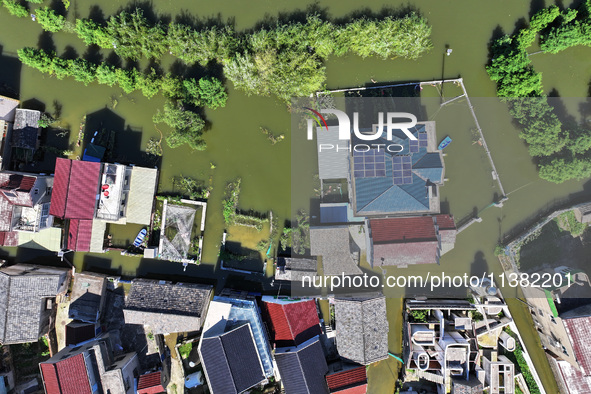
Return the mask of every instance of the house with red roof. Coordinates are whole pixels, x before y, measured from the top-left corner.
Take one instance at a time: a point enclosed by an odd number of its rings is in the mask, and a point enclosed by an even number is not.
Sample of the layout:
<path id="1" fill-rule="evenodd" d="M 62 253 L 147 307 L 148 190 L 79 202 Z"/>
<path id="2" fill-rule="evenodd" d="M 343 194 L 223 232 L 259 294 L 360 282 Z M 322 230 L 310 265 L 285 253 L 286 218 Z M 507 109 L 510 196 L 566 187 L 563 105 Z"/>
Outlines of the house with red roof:
<path id="1" fill-rule="evenodd" d="M 372 219 L 368 221 L 369 235 L 368 259 L 373 266 L 387 266 L 392 265 L 402 267 L 417 264 L 438 264 L 440 256 L 453 248 L 457 231 L 453 217 L 449 215 L 436 215 L 432 216 L 390 218 L 382 219 Z"/>
<path id="2" fill-rule="evenodd" d="M 367 391 L 367 375 L 365 366 L 357 366 L 330 373 L 326 375 L 326 379 L 330 393 L 339 394 L 365 394 Z"/>
<path id="3" fill-rule="evenodd" d="M 3 171 L 0 174 L 0 246 L 17 246 L 19 242 L 19 232 L 36 233 L 53 225 L 53 219 L 49 212 L 54 180 L 52 176 Z"/>
<path id="4" fill-rule="evenodd" d="M 315 300 L 292 300 L 288 298 L 278 298 L 271 296 L 263 296 L 261 304 L 262 317 L 266 324 L 270 335 L 270 340 L 277 347 L 283 347 L 296 346 L 322 333 L 321 332 L 320 324 L 317 307 Z"/>
<path id="5" fill-rule="evenodd" d="M 40 363 L 41 374 L 46 394 L 91 394 L 99 392 L 110 393 L 135 394 L 135 379 L 139 377 L 139 371 L 140 367 L 137 354 L 133 353 L 114 355 L 112 350 L 109 336 L 105 335 L 97 339 L 78 347 L 65 347 L 48 360 Z"/>
<path id="6" fill-rule="evenodd" d="M 83 161 L 58 158 L 56 162 L 54 188 L 50 211 L 56 217 L 69 220 L 66 247 L 71 250 L 79 251 L 102 252 L 107 222 L 124 225 L 130 223 L 149 225 L 157 183 L 157 169 L 89 161 Z"/>
<path id="7" fill-rule="evenodd" d="M 155 394 L 166 393 L 166 389 L 162 381 L 162 374 L 160 370 L 155 372 L 148 373 L 139 377 L 137 388 L 137 394 Z"/>

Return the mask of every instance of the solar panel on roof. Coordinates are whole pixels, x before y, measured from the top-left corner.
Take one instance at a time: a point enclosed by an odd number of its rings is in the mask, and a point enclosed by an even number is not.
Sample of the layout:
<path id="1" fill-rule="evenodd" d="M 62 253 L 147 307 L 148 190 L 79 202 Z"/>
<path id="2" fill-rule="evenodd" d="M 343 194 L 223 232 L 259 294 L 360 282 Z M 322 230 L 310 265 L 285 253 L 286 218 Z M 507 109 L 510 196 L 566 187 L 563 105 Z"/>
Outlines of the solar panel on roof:
<path id="1" fill-rule="evenodd" d="M 364 178 L 380 176 L 385 176 L 385 155 L 383 150 L 378 152 L 377 149 L 371 149 L 364 152 L 355 152 L 354 161 L 354 177 Z"/>
<path id="2" fill-rule="evenodd" d="M 424 147 L 426 148 L 428 144 L 428 135 L 425 133 L 419 133 L 418 138 L 419 138 L 418 143 L 419 143 L 419 147 Z"/>
<path id="3" fill-rule="evenodd" d="M 417 140 L 418 141 L 411 140 L 409 143 L 409 149 L 410 153 L 417 153 L 419 150 L 419 141 Z"/>

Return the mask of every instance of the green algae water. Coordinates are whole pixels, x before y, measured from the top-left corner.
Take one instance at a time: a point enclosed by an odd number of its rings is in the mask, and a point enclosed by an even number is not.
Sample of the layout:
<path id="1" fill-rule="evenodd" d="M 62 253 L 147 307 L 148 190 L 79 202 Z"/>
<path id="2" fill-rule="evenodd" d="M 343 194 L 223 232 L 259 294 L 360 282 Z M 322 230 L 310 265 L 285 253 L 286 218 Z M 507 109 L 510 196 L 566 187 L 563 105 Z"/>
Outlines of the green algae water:
<path id="1" fill-rule="evenodd" d="M 228 100 L 225 108 L 204 111 L 210 126 L 205 136 L 208 148 L 203 153 L 184 147 L 171 149 L 163 142 L 159 192 L 174 192 L 172 177 L 184 175 L 212 183 L 213 191 L 209 199 L 202 265 L 183 272 L 179 264 L 121 256 L 117 253 L 98 255 L 75 254 L 74 261 L 77 267 L 112 269 L 125 274 L 150 276 L 182 274 L 205 278 L 227 279 L 215 267 L 224 228 L 221 203 L 226 183 L 242 178 L 241 209 L 265 212 L 272 210 L 281 223 L 292 215 L 290 169 L 290 115 L 285 105 L 274 98 L 250 96 L 236 90 L 227 82 Z M 332 89 L 370 84 L 372 80 L 380 83 L 462 77 L 471 98 L 495 97 L 495 85 L 489 80 L 484 67 L 488 60 L 488 45 L 494 34 L 511 33 L 522 18 L 528 19 L 531 11 L 529 2 L 501 1 L 497 2 L 467 1 L 445 2 L 430 0 L 411 6 L 427 19 L 432 28 L 433 49 L 417 61 L 353 57 L 330 58 L 327 63 L 327 88 Z M 145 151 L 148 139 L 161 137 L 150 119 L 165 101 L 160 95 L 149 100 L 137 93 L 126 95 L 120 89 L 92 84 L 85 86 L 70 78 L 60 81 L 26 67 L 13 74 L 5 66 L 20 48 L 27 46 L 53 48 L 60 54 L 67 50 L 83 56 L 88 50 L 75 35 L 66 33 L 47 34 L 31 19 L 16 19 L 0 9 L 0 37 L 3 77 L 15 74 L 14 89 L 18 91 L 21 102 L 45 105 L 48 112 L 52 112 L 52 102 L 57 101 L 62 107 L 62 121 L 73 131 L 65 145 L 77 152 L 76 141 L 82 116 L 88 115 L 87 133 L 94 131 L 90 127 L 112 127 L 118 134 L 117 154 L 123 159 L 135 158 L 138 150 Z M 496 117 L 475 100 L 474 105 L 502 182 L 510 198 L 503 208 L 489 208 L 479 214 L 483 219 L 458 236 L 455 249 L 441 258 L 441 269 L 469 273 L 474 265 L 485 266 L 489 271 L 502 272 L 492 251 L 499 240 L 557 200 L 591 197 L 591 185 L 587 180 L 566 182 L 557 186 L 541 180 L 524 144 L 518 137 L 509 117 Z M 446 177 L 450 179 L 441 190 L 442 210 L 449 211 L 458 220 L 484 208 L 493 201 L 495 189 L 479 147 L 471 143 L 468 124 L 453 129 L 454 111 L 466 111 L 459 103 L 457 108 L 448 109 L 433 119 L 444 125 L 455 140 L 446 152 Z M 249 29 L 266 18 L 305 9 L 312 3 L 304 1 L 249 1 L 231 0 L 216 2 L 181 0 L 173 2 L 155 0 L 152 4 L 155 14 L 169 20 L 184 15 L 233 22 L 237 30 Z M 586 97 L 589 93 L 591 48 L 572 48 L 557 55 L 539 54 L 532 59 L 536 69 L 542 72 L 546 92 L 556 91 L 561 97 Z M 536 334 L 525 307 L 517 301 L 507 300 L 549 394 L 557 391 L 545 355 L 535 342 Z M 319 6 L 332 18 L 342 18 L 364 7 L 378 13 L 384 2 L 370 0 L 362 3 L 346 0 L 322 2 Z M 106 17 L 134 3 L 79 1 L 72 1 L 68 18 L 86 17 L 97 4 Z M 379 375 L 370 371 L 370 393 L 387 393 L 394 381 L 391 362 L 381 367 Z M 392 315 L 390 336 L 396 347 L 400 346 L 398 334 L 401 323 Z M 287 139 L 273 145 L 261 131 L 261 126 Z M 117 237 L 133 239 L 138 229 L 118 229 Z M 396 1 L 388 4 L 396 12 L 408 6 L 408 2 Z M 167 71 L 174 59 L 164 58 L 160 65 Z M 423 94 L 435 96 L 440 93 L 427 87 Z M 446 47 L 453 49 L 451 56 L 445 56 Z M 108 56 L 108 51 L 99 51 L 97 55 Z"/>

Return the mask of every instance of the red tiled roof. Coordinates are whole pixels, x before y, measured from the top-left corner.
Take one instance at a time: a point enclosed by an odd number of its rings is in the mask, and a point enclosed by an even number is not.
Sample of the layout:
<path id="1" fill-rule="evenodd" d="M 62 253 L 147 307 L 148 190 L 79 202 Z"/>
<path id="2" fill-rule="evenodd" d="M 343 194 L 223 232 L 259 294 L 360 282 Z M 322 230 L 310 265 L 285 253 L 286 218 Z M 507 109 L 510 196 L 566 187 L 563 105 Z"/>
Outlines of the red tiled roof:
<path id="1" fill-rule="evenodd" d="M 9 173 L 0 173 L 0 192 L 11 204 L 32 207 L 32 199 L 30 193 L 36 181 L 36 177 Z"/>
<path id="2" fill-rule="evenodd" d="M 92 220 L 79 220 L 71 219 L 69 225 L 69 230 L 67 244 L 67 248 L 71 250 L 84 252 L 88 252 L 90 248 L 91 237 L 92 233 Z"/>
<path id="3" fill-rule="evenodd" d="M 586 376 L 580 371 L 566 361 L 561 360 L 557 362 L 558 366 L 566 387 L 568 391 L 566 394 L 576 394 L 591 393 L 591 376 Z"/>
<path id="4" fill-rule="evenodd" d="M 591 317 L 580 317 L 578 318 L 573 318 L 563 319 L 569 337 L 574 350 L 575 355 L 585 375 L 591 375 Z"/>
<path id="5" fill-rule="evenodd" d="M 137 394 L 157 394 L 167 392 L 161 384 L 161 371 L 156 372 L 150 373 L 140 376 L 138 382 L 137 390 Z"/>
<path id="6" fill-rule="evenodd" d="M 267 302 L 262 303 L 265 307 L 270 324 L 270 329 L 273 339 L 279 346 L 298 345 L 315 336 L 321 333 L 315 300 L 308 300 L 306 301 L 281 303 Z"/>
<path id="7" fill-rule="evenodd" d="M 344 393 L 349 394 L 366 393 L 367 387 L 367 382 L 366 367 L 356 367 L 348 370 L 327 375 L 326 380 L 331 393 Z"/>
<path id="8" fill-rule="evenodd" d="M 373 259 L 374 265 L 393 265 L 398 266 L 402 265 L 423 264 L 436 264 L 439 246 L 438 241 L 423 242 L 403 243 L 373 244 Z"/>
<path id="9" fill-rule="evenodd" d="M 437 240 L 433 220 L 430 216 L 425 217 L 400 218 L 382 219 L 376 219 L 370 220 L 370 224 L 373 243 L 415 242 Z"/>
<path id="10" fill-rule="evenodd" d="M 66 201 L 68 192 L 68 187 L 72 160 L 60 158 L 56 158 L 56 163 L 50 209 L 50 214 L 58 217 L 63 218 L 65 214 Z"/>
<path id="11" fill-rule="evenodd" d="M 50 211 L 52 215 L 68 219 L 92 219 L 94 215 L 100 175 L 100 163 L 64 159 L 58 158 L 56 161 L 56 166 Z"/>
<path id="12" fill-rule="evenodd" d="M 83 354 L 79 354 L 54 363 L 42 363 L 41 368 L 45 389 L 47 394 L 92 394 Z"/>
<path id="13" fill-rule="evenodd" d="M 18 238 L 19 240 L 18 232 L 13 231 L 11 232 L 0 232 L 0 246 L 13 247 L 18 246 Z"/>
<path id="14" fill-rule="evenodd" d="M 30 192 L 34 185 L 37 177 L 17 174 L 5 173 L 0 177 L 0 188 L 5 189 L 22 191 L 26 192 Z"/>
<path id="15" fill-rule="evenodd" d="M 447 215 L 441 214 L 443 215 L 436 215 L 436 221 L 438 226 L 440 230 L 455 230 L 456 228 L 455 222 L 453 216 L 451 215 Z"/>

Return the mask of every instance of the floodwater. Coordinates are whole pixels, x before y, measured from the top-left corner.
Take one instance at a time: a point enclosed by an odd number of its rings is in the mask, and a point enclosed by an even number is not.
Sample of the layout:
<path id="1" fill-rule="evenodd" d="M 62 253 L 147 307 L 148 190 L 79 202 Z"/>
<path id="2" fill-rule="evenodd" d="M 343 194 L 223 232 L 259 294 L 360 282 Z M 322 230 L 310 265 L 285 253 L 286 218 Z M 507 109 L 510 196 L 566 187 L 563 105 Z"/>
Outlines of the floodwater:
<path id="1" fill-rule="evenodd" d="M 212 128 L 206 133 L 207 151 L 197 152 L 185 147 L 170 150 L 164 142 L 164 155 L 161 163 L 160 192 L 173 192 L 172 177 L 183 175 L 207 181 L 211 177 L 214 188 L 209 200 L 202 268 L 190 267 L 185 274 L 209 278 L 216 276 L 214 269 L 224 228 L 221 205 L 225 184 L 238 177 L 242 178 L 240 208 L 265 212 L 272 210 L 282 223 L 292 212 L 290 200 L 290 115 L 283 104 L 272 98 L 248 97 L 228 84 L 229 99 L 226 108 L 205 111 Z M 380 83 L 462 77 L 471 98 L 495 96 L 495 86 L 488 78 L 484 66 L 488 59 L 488 45 L 493 33 L 511 32 L 523 18 L 527 19 L 533 7 L 543 7 L 543 1 L 525 2 L 508 1 L 486 2 L 468 0 L 449 2 L 431 0 L 418 2 L 417 10 L 432 24 L 433 50 L 417 61 L 368 59 L 354 57 L 332 58 L 327 63 L 327 87 L 331 89 L 369 84 L 372 78 Z M 148 100 L 137 93 L 126 96 L 120 89 L 95 85 L 85 86 L 70 79 L 59 81 L 26 67 L 12 75 L 6 67 L 18 49 L 27 46 L 54 47 L 60 55 L 69 46 L 81 56 L 87 50 L 76 36 L 67 33 L 43 34 L 39 26 L 30 20 L 10 17 L 3 8 L 0 14 L 1 80 L 12 79 L 22 101 L 36 104 L 43 103 L 51 113 L 54 99 L 62 106 L 62 118 L 72 131 L 69 142 L 61 141 L 66 145 L 75 141 L 81 118 L 87 114 L 97 127 L 110 127 L 121 133 L 117 151 L 122 160 L 137 157 L 137 151 L 145 148 L 149 137 L 159 138 L 150 118 L 163 103 L 161 96 Z M 523 143 L 517 136 L 508 116 L 489 113 L 485 102 L 474 100 L 475 110 L 483 125 L 485 136 L 509 199 L 503 208 L 490 208 L 480 213 L 483 223 L 476 223 L 459 236 L 454 250 L 442 258 L 439 269 L 454 272 L 470 272 L 475 265 L 490 271 L 501 272 L 492 250 L 501 237 L 521 226 L 538 212 L 565 198 L 581 198 L 591 194 L 590 184 L 586 180 L 554 185 L 538 179 L 536 170 Z M 435 120 L 449 126 L 440 129 L 455 138 L 445 157 L 447 183 L 441 190 L 444 210 L 451 212 L 459 220 L 491 203 L 496 190 L 482 148 L 471 143 L 468 124 L 453 130 L 454 111 L 467 111 L 465 102 L 455 104 L 438 114 Z M 312 1 L 251 1 L 229 0 L 222 2 L 156 1 L 151 2 L 157 15 L 176 16 L 183 12 L 200 17 L 218 17 L 222 20 L 234 20 L 237 29 L 248 29 L 265 17 L 306 8 Z M 591 48 L 572 48 L 558 55 L 535 54 L 534 65 L 543 75 L 545 89 L 548 93 L 554 88 L 561 97 L 587 97 L 589 90 Z M 74 260 L 79 268 L 83 265 L 117 269 L 124 273 L 136 271 L 146 276 L 172 272 L 181 273 L 176 264 L 124 257 L 114 254 L 93 256 L 75 255 Z M 533 325 L 528 324 L 529 314 L 520 302 L 510 301 L 511 308 L 549 393 L 557 392 L 543 352 L 535 347 Z M 371 0 L 362 3 L 346 0 L 320 3 L 332 18 L 339 18 L 364 8 L 379 12 L 384 2 Z M 87 16 L 91 6 L 99 4 L 106 17 L 128 4 L 103 1 L 72 1 L 69 18 Z M 260 126 L 287 137 L 285 141 L 272 145 L 261 131 Z M 408 6 L 408 1 L 391 2 L 394 9 Z M 384 387 L 374 383 L 370 392 L 387 392 Z M 451 57 L 444 56 L 446 45 L 453 49 Z M 165 69 L 172 63 L 172 59 L 164 59 L 162 64 Z M 432 96 L 438 93 L 426 88 L 424 94 Z"/>

